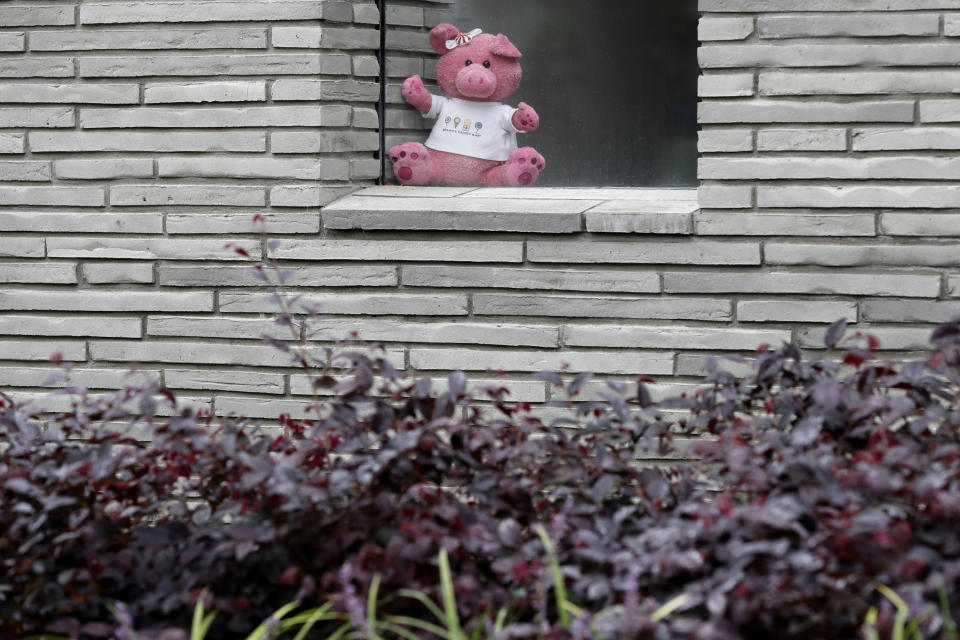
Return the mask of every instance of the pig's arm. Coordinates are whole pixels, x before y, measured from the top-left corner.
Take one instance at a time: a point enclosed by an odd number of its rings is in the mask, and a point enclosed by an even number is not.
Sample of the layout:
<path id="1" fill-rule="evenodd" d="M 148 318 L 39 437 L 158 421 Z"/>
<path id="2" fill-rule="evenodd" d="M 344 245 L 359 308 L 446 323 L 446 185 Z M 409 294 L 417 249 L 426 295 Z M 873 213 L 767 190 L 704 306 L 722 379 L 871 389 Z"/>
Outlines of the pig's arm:
<path id="1" fill-rule="evenodd" d="M 422 113 L 426 113 L 430 111 L 433 101 L 433 96 L 425 89 L 420 75 L 415 75 L 406 79 L 402 86 L 402 95 L 406 101 L 417 109 Z"/>
<path id="2" fill-rule="evenodd" d="M 517 109 L 514 113 L 510 121 L 518 131 L 528 132 L 535 131 L 539 125 L 539 117 L 536 111 L 531 107 L 522 101 Z"/>

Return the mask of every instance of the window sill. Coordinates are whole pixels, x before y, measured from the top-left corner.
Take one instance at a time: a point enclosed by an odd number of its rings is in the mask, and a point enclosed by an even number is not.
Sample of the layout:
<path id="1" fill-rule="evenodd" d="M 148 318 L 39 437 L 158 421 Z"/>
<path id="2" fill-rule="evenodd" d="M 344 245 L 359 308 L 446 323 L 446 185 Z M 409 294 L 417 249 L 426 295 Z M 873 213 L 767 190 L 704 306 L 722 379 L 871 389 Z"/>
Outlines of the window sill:
<path id="1" fill-rule="evenodd" d="M 691 235 L 694 229 L 694 215 L 697 210 L 697 189 L 569 188 L 479 188 L 378 186 L 358 191 L 323 208 L 321 215 L 324 228 L 334 230 L 463 231 L 546 233 L 625 233 Z"/>

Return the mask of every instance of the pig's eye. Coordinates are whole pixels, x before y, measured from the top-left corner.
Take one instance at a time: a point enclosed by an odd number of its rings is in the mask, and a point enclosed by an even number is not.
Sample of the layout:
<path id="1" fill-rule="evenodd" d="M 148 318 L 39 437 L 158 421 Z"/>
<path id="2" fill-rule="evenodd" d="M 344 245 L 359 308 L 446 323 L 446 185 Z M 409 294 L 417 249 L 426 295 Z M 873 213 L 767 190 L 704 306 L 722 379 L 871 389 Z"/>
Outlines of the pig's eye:
<path id="1" fill-rule="evenodd" d="M 483 66 L 486 68 L 490 68 L 491 66 L 491 64 L 489 60 L 483 62 Z"/>
<path id="2" fill-rule="evenodd" d="M 473 64 L 473 61 L 471 60 L 466 60 L 465 65 L 465 66 L 469 66 Z"/>

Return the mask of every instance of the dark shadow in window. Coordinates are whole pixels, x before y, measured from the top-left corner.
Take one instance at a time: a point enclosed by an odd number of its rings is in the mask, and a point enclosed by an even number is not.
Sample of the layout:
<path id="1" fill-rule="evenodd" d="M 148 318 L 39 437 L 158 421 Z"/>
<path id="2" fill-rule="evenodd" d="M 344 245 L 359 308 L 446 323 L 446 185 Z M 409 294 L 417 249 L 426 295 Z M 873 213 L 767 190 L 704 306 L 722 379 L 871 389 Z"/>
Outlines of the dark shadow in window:
<path id="1" fill-rule="evenodd" d="M 524 78 L 519 91 L 507 100 L 515 106 L 522 100 L 534 107 L 542 117 L 539 131 L 519 136 L 520 145 L 535 146 L 547 159 L 547 170 L 540 176 L 539 186 L 696 186 L 697 18 L 696 0 L 619 0 L 596 2 L 572 0 L 457 0 L 457 26 L 466 32 L 477 26 L 489 33 L 505 32 L 523 53 Z"/>

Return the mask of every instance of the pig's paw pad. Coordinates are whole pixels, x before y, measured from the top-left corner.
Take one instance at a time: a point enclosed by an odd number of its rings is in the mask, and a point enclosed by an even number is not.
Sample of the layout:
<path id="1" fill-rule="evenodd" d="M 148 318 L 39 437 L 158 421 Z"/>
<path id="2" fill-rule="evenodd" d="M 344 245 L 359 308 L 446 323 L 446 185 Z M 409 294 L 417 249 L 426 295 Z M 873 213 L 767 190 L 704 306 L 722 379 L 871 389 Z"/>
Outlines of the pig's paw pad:
<path id="1" fill-rule="evenodd" d="M 530 147 L 523 147 L 512 152 L 508 158 L 505 171 L 505 185 L 510 186 L 529 186 L 535 183 L 540 173 L 545 168 L 545 159 L 537 151 Z"/>
<path id="2" fill-rule="evenodd" d="M 425 146 L 419 143 L 408 143 L 390 148 L 389 156 L 393 166 L 394 173 L 402 185 L 420 185 L 425 184 L 430 180 L 428 160 L 428 151 Z"/>

